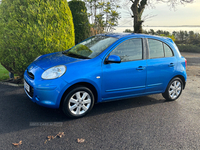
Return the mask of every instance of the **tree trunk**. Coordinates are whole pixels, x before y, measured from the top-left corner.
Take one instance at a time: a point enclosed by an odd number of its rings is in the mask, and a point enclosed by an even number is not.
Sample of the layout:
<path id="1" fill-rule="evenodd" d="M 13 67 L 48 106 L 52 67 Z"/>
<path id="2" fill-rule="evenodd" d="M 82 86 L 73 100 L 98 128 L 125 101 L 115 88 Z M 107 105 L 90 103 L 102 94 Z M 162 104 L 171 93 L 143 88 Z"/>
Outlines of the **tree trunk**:
<path id="1" fill-rule="evenodd" d="M 142 23 L 145 21 L 141 20 L 141 17 L 145 8 L 145 5 L 147 5 L 147 0 L 140 0 L 142 1 L 138 0 L 131 0 L 132 4 L 133 3 L 131 7 L 132 12 L 133 14 L 133 16 L 132 16 L 134 20 L 134 33 L 142 33 Z"/>

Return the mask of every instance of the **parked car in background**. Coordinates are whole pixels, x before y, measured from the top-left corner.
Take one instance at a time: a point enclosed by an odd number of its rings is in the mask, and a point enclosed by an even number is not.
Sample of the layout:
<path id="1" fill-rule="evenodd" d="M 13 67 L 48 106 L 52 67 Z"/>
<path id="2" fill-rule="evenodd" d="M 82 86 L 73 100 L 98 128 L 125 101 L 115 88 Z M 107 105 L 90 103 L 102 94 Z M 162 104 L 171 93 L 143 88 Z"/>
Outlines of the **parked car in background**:
<path id="1" fill-rule="evenodd" d="M 63 111 L 67 116 L 75 118 L 81 117 L 87 114 L 92 108 L 95 103 L 98 103 L 112 100 L 116 100 L 154 94 L 161 93 L 166 100 L 175 100 L 181 95 L 182 91 L 185 87 L 187 78 L 186 69 L 187 63 L 186 59 L 182 57 L 176 45 L 171 39 L 163 37 L 140 34 L 101 34 L 89 38 L 69 49 L 65 51 L 42 55 L 29 65 L 24 74 L 24 88 L 26 93 L 31 100 L 39 105 L 51 108 L 62 108 Z"/>

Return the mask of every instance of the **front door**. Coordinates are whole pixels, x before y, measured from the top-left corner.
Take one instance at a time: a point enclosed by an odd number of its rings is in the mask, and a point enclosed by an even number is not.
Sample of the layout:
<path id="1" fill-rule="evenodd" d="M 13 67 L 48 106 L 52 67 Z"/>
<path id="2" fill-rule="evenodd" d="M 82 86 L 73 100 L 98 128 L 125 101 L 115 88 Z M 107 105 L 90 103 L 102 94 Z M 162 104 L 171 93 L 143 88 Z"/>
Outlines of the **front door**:
<path id="1" fill-rule="evenodd" d="M 143 59 L 143 54 L 142 39 L 138 39 L 134 38 L 133 39 L 129 39 L 120 43 L 108 56 L 111 55 L 118 55 L 121 59 L 121 63 L 111 63 L 107 64 L 103 63 L 102 68 L 103 73 L 102 86 L 102 96 L 103 100 L 115 99 L 119 99 L 125 97 L 134 96 L 144 92 L 145 88 L 146 80 L 146 60 Z"/>

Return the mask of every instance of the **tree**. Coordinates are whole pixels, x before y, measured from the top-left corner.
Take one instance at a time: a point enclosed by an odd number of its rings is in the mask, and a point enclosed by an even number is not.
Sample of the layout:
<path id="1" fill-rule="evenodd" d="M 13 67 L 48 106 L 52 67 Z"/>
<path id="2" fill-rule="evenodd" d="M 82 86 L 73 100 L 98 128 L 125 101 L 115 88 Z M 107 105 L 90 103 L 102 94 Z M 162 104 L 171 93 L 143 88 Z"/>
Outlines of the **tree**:
<path id="1" fill-rule="evenodd" d="M 133 4 L 131 4 L 131 10 L 133 14 L 132 16 L 134 21 L 134 32 L 137 33 L 142 33 L 142 23 L 145 21 L 141 19 L 143 13 L 145 8 L 148 4 L 151 5 L 153 1 L 158 1 L 156 2 L 160 1 L 158 2 L 168 3 L 168 4 L 171 8 L 175 8 L 176 6 L 176 5 L 180 4 L 189 3 L 193 2 L 193 0 L 131 0 L 129 1 Z"/>
<path id="2" fill-rule="evenodd" d="M 90 26 L 87 15 L 87 10 L 85 6 L 85 3 L 82 1 L 73 0 L 69 2 L 68 3 L 72 13 L 74 26 L 75 32 L 75 43 L 77 44 L 85 39 L 89 37 L 90 33 Z"/>
<path id="3" fill-rule="evenodd" d="M 179 34 L 181 42 L 185 41 L 184 40 L 184 35 L 185 37 L 184 32 L 185 31 L 180 31 L 179 33 L 181 34 Z"/>
<path id="4" fill-rule="evenodd" d="M 155 35 L 155 31 L 152 29 L 151 28 L 149 33 L 153 35 Z"/>
<path id="5" fill-rule="evenodd" d="M 22 77 L 25 70 L 30 63 L 38 56 L 43 54 L 66 50 L 74 45 L 74 27 L 71 12 L 69 8 L 66 0 L 58 0 L 54 1 L 44 0 L 2 0 L 2 2 L 0 5 L 0 62 L 8 71 L 16 74 Z"/>
<path id="6" fill-rule="evenodd" d="M 126 33 L 132 33 L 133 31 L 129 29 L 124 29 L 126 30 L 122 32 Z"/>
<path id="7" fill-rule="evenodd" d="M 116 6 L 115 3 L 108 2 L 104 4 L 104 9 L 103 14 L 105 14 L 104 30 L 106 32 L 110 32 L 112 31 L 114 26 L 117 26 L 119 17 L 119 13 L 114 9 L 119 8 L 119 6 Z"/>
<path id="8" fill-rule="evenodd" d="M 117 9 L 121 7 L 115 2 L 115 0 L 110 1 L 108 0 L 84 0 L 86 4 L 87 9 L 89 13 L 88 14 L 89 19 L 93 29 L 96 30 L 96 33 L 110 32 L 114 29 L 113 27 L 118 25 L 118 20 L 120 17 L 120 15 L 117 10 Z"/>
<path id="9" fill-rule="evenodd" d="M 132 2 L 131 9 L 133 14 L 132 18 L 133 16 L 134 22 L 134 32 L 137 33 L 142 33 L 142 23 L 144 22 L 141 18 L 144 11 L 145 7 L 147 4 L 147 0 L 140 0 L 142 1 L 138 0 L 129 0 Z"/>

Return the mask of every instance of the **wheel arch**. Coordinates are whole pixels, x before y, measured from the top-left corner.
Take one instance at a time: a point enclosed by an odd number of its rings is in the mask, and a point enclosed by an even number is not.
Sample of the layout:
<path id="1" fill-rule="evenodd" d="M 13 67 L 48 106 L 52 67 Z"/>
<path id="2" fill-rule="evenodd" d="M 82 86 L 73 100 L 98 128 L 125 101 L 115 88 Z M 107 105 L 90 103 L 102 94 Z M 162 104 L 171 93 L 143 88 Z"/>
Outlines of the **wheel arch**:
<path id="1" fill-rule="evenodd" d="M 84 86 L 90 89 L 94 95 L 95 103 L 97 102 L 98 98 L 98 94 L 97 90 L 94 85 L 90 84 L 92 83 L 84 82 L 79 82 L 77 83 L 76 83 L 72 85 L 68 88 L 67 89 L 63 94 L 61 98 L 60 104 L 60 108 L 62 108 L 62 105 L 65 97 L 70 91 L 76 87 L 80 86 Z"/>
<path id="2" fill-rule="evenodd" d="M 177 75 L 173 77 L 169 82 L 170 84 L 171 80 L 172 80 L 177 77 L 181 79 L 183 83 L 183 89 L 185 89 L 186 82 L 184 76 L 180 75 Z"/>

